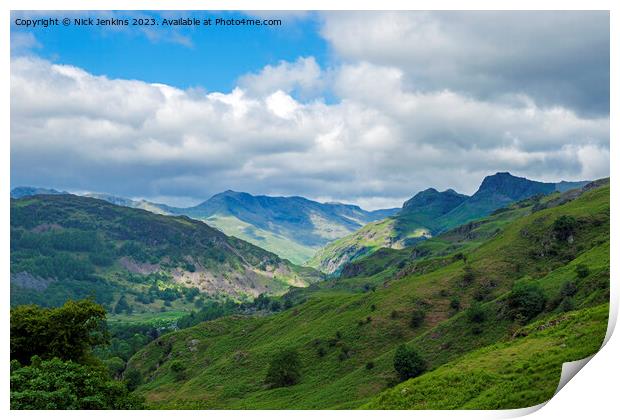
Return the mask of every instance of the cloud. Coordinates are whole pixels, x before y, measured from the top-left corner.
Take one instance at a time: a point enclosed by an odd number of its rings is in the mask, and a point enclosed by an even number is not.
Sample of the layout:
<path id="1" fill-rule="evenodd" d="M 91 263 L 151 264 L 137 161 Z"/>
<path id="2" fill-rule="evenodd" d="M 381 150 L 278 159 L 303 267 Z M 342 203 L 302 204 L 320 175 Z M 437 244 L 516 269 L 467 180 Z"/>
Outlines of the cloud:
<path id="1" fill-rule="evenodd" d="M 349 62 L 366 61 L 376 65 L 397 67 L 405 74 L 404 81 L 414 90 L 429 91 L 447 89 L 483 100 L 499 100 L 503 95 L 525 94 L 541 106 L 560 106 L 570 108 L 581 114 L 592 115 L 609 115 L 609 13 L 592 11 L 480 12 L 453 12 L 332 12 L 324 14 L 321 32 L 339 58 Z"/>
<path id="2" fill-rule="evenodd" d="M 254 95 L 262 95 L 269 94 L 279 91 L 290 93 L 294 92 L 303 97 L 314 97 L 325 88 L 325 76 L 321 70 L 314 57 L 300 57 L 295 62 L 291 63 L 284 61 L 280 61 L 277 66 L 267 65 L 259 73 L 245 75 L 239 78 L 238 85 L 245 90 Z"/>
<path id="3" fill-rule="evenodd" d="M 362 203 L 372 206 L 397 206 L 420 189 L 432 186 L 472 193 L 486 174 L 501 170 L 542 180 L 591 179 L 609 174 L 609 117 L 604 115 L 584 115 L 562 105 L 542 106 L 528 94 L 506 94 L 500 99 L 480 98 L 451 89 L 419 90 L 410 85 L 408 72 L 395 65 L 382 65 L 367 61 L 350 62 L 324 71 L 311 56 L 266 67 L 260 72 L 239 78 L 239 86 L 229 92 L 205 92 L 179 89 L 171 86 L 97 76 L 72 66 L 59 65 L 33 57 L 13 57 L 11 65 L 11 175 L 13 184 L 36 184 L 71 190 L 105 191 L 132 197 L 174 197 L 200 200 L 228 188 L 256 193 L 290 195 Z M 322 84 L 337 94 L 339 101 L 330 104 L 316 98 L 305 100 L 294 94 L 295 90 Z"/>
<path id="4" fill-rule="evenodd" d="M 36 38 L 33 33 L 29 32 L 15 32 L 11 34 L 10 40 L 10 44 L 11 54 L 21 54 L 29 52 L 34 49 L 42 48 L 42 46 Z"/>

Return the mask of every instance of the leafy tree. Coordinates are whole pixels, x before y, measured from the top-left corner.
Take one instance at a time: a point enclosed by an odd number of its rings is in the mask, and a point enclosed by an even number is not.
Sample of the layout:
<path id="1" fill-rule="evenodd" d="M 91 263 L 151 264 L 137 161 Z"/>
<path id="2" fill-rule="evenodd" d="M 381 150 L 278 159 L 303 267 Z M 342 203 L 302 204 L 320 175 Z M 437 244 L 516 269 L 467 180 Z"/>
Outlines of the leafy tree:
<path id="1" fill-rule="evenodd" d="M 402 381 L 419 376 L 422 373 L 426 370 L 426 363 L 418 353 L 417 351 L 403 344 L 396 349 L 393 361 L 393 365 L 401 380 Z"/>
<path id="2" fill-rule="evenodd" d="M 78 362 L 86 362 L 91 355 L 91 351 L 94 346 L 107 343 L 108 338 L 105 320 L 105 308 L 89 299 L 78 301 L 67 301 L 62 307 L 49 309 L 33 305 L 25 305 L 12 308 L 10 314 L 10 347 L 11 359 L 17 360 L 24 365 L 28 364 L 32 356 L 37 355 L 44 359 L 49 359 L 57 357 L 63 360 L 72 360 Z"/>
<path id="3" fill-rule="evenodd" d="M 143 409 L 143 401 L 138 397 L 130 394 L 126 386 L 121 382 L 111 380 L 105 369 L 76 363 L 71 361 L 63 361 L 58 358 L 44 361 L 37 357 L 33 357 L 31 365 L 14 369 L 11 373 L 10 380 L 10 401 L 11 409 L 21 410 L 28 409 Z"/>
<path id="4" fill-rule="evenodd" d="M 577 292 L 578 291 L 577 287 L 575 283 L 571 281 L 566 281 L 563 285 L 561 289 L 560 294 L 563 298 L 566 297 L 570 297 L 574 296 Z"/>
<path id="5" fill-rule="evenodd" d="M 107 368 L 110 375 L 115 378 L 119 378 L 125 368 L 125 361 L 117 356 L 115 356 L 108 359 L 104 360 L 104 363 Z"/>
<path id="6" fill-rule="evenodd" d="M 126 370 L 123 376 L 126 385 L 129 391 L 134 391 L 138 386 L 142 384 L 143 380 L 141 373 L 135 368 L 131 368 Z"/>
<path id="7" fill-rule="evenodd" d="M 590 271 L 588 265 L 581 263 L 576 266 L 575 271 L 577 275 L 579 278 L 583 278 L 587 277 L 590 273 Z"/>
<path id="8" fill-rule="evenodd" d="M 131 306 L 129 304 L 126 299 L 125 295 L 122 295 L 119 299 L 114 309 L 114 313 L 119 314 L 125 312 L 128 314 L 130 314 L 132 310 Z"/>
<path id="9" fill-rule="evenodd" d="M 178 360 L 173 360 L 170 366 L 170 369 L 175 379 L 175 380 L 179 381 L 186 378 L 186 366 L 182 361 Z"/>
<path id="10" fill-rule="evenodd" d="M 455 296 L 451 298 L 450 303 L 450 308 L 456 311 L 458 311 L 460 308 L 460 299 L 456 296 Z"/>
<path id="11" fill-rule="evenodd" d="M 463 282 L 466 286 L 467 285 L 471 284 L 475 279 L 475 275 L 473 270 L 470 265 L 466 265 L 463 270 Z"/>
<path id="12" fill-rule="evenodd" d="M 544 291 L 541 286 L 535 283 L 527 282 L 529 283 L 521 282 L 514 285 L 508 299 L 508 305 L 513 319 L 522 318 L 526 321 L 530 320 L 543 311 L 546 301 L 546 297 Z"/>
<path id="13" fill-rule="evenodd" d="M 556 219 L 553 224 L 553 230 L 558 240 L 563 241 L 567 241 L 575 233 L 577 226 L 577 222 L 575 218 L 571 216 L 563 215 Z"/>
<path id="14" fill-rule="evenodd" d="M 275 388 L 276 387 L 292 386 L 299 382 L 301 378 L 301 363 L 299 355 L 297 351 L 292 349 L 287 349 L 279 352 L 272 358 L 265 380 L 266 383 Z"/>
<path id="15" fill-rule="evenodd" d="M 466 314 L 468 320 L 473 323 L 483 323 L 486 317 L 486 314 L 482 305 L 478 302 L 473 302 L 471 306 L 467 309 Z"/>
<path id="16" fill-rule="evenodd" d="M 422 309 L 417 309 L 413 310 L 410 321 L 410 325 L 412 328 L 416 328 L 422 325 L 423 322 L 426 316 L 426 312 Z"/>

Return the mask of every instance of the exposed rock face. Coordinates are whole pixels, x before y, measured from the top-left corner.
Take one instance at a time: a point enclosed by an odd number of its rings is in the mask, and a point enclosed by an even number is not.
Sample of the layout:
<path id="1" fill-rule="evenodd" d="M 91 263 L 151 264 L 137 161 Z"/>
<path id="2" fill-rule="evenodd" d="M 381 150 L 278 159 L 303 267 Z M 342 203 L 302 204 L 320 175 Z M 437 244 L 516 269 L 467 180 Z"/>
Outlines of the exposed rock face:
<path id="1" fill-rule="evenodd" d="M 11 273 L 10 278 L 10 282 L 14 285 L 27 289 L 32 289 L 38 291 L 43 291 L 48 288 L 50 284 L 55 280 L 51 279 L 46 279 L 36 276 L 34 276 L 26 272 L 21 272 L 19 273 Z"/>

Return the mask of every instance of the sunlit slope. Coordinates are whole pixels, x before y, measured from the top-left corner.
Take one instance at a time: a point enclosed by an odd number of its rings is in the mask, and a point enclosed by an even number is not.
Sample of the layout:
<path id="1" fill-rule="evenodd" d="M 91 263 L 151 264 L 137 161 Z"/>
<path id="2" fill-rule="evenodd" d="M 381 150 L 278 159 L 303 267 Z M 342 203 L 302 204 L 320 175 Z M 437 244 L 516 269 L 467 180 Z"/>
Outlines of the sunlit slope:
<path id="1" fill-rule="evenodd" d="M 609 302 L 609 186 L 604 182 L 577 195 L 561 198 L 559 194 L 491 217 L 506 217 L 503 223 L 496 222 L 489 236 L 469 238 L 465 235 L 444 238 L 428 256 L 410 259 L 397 271 L 390 265 L 371 275 L 332 280 L 293 294 L 298 302 L 296 306 L 279 314 L 266 317 L 232 317 L 204 323 L 192 328 L 161 337 L 132 358 L 128 367 L 140 371 L 145 381 L 139 389 L 152 407 L 237 408 L 355 408 L 367 403 L 394 384 L 397 378 L 392 366 L 394 348 L 407 342 L 417 348 L 432 370 L 418 380 L 484 347 L 510 345 L 514 333 L 525 326 L 509 315 L 507 298 L 515 282 L 532 282 L 541 286 L 548 298 L 543 310 L 526 324 L 572 313 L 577 320 L 591 308 Z M 300 354 L 303 366 L 301 383 L 290 387 L 268 389 L 263 381 L 271 358 L 281 348 L 295 348 Z M 509 406 L 548 397 L 548 383 L 536 395 L 522 400 L 502 400 L 507 384 L 500 377 L 494 384 L 498 400 Z M 575 352 L 565 356 L 592 354 L 599 339 L 598 331 L 588 342 L 567 337 L 567 342 L 575 344 Z M 574 217 L 575 224 L 569 237 L 559 239 L 555 222 L 563 216 Z M 481 322 L 471 323 L 466 311 L 476 301 L 485 315 Z M 554 353 L 557 342 L 544 339 L 533 347 Z M 606 315 L 593 318 L 596 331 L 606 329 Z M 575 289 L 569 299 L 563 295 L 565 283 L 571 281 Z M 181 379 L 170 368 L 174 360 L 176 368 L 186 366 Z M 412 314 L 424 312 L 422 321 L 412 325 Z M 581 263 L 589 267 L 585 275 L 576 274 Z M 580 335 L 582 330 L 568 328 L 564 331 Z M 447 409 L 453 403 L 451 399 L 444 401 Z M 399 257 L 412 250 L 397 251 Z M 518 214 L 513 218 L 507 217 L 509 211 Z M 459 301 L 458 309 L 451 304 L 455 299 Z M 457 245 L 450 254 L 450 243 Z"/>

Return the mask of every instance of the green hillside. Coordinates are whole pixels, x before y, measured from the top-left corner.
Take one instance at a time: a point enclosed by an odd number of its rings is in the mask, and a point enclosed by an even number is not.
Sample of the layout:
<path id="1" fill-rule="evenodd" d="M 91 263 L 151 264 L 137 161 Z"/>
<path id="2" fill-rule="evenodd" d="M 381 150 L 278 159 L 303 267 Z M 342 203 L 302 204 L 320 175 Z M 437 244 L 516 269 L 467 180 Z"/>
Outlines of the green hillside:
<path id="1" fill-rule="evenodd" d="M 330 243 L 318 251 L 306 264 L 328 274 L 338 274 L 346 264 L 368 255 L 382 247 L 400 249 L 467 223 L 490 215 L 493 211 L 509 206 L 513 203 L 532 197 L 538 197 L 556 192 L 562 193 L 571 189 L 582 187 L 587 182 L 575 182 L 545 183 L 517 177 L 505 172 L 500 172 L 493 175 L 485 177 L 476 193 L 470 197 L 457 193 L 451 189 L 441 192 L 432 188 L 422 191 L 406 202 L 399 213 L 383 221 L 368 225 L 356 232 Z"/>
<path id="2" fill-rule="evenodd" d="M 362 406 L 388 408 L 504 408 L 541 403 L 553 395 L 562 361 L 588 356 L 597 350 L 607 325 L 606 304 L 609 300 L 609 181 L 602 181 L 579 190 L 523 201 L 491 215 L 483 221 L 460 227 L 414 246 L 396 250 L 382 250 L 360 260 L 346 276 L 288 292 L 287 296 L 296 306 L 271 316 L 229 316 L 159 337 L 130 359 L 127 371 L 138 371 L 143 383 L 137 390 L 152 408 L 356 408 Z M 271 362 L 284 348 L 294 351 L 299 360 L 299 381 L 291 386 L 271 387 L 264 382 Z M 403 343 L 415 348 L 427 365 L 427 373 L 394 388 L 399 381 L 393 365 L 394 350 Z M 437 401 L 422 398 L 417 390 L 426 389 Z M 471 384 L 462 375 L 465 364 L 472 373 Z M 454 388 L 439 395 L 446 383 Z M 550 374 L 543 380 L 535 376 L 539 375 Z"/>
<path id="3" fill-rule="evenodd" d="M 116 313 L 192 309 L 206 298 L 227 296 L 243 300 L 264 294 L 281 295 L 291 286 L 306 286 L 321 279 L 320 275 L 311 269 L 298 267 L 273 254 L 237 238 L 227 236 L 218 230 L 184 216 L 176 217 L 157 215 L 147 211 L 118 206 L 96 199 L 63 194 L 59 195 L 39 195 L 11 201 L 11 305 L 35 303 L 45 306 L 60 306 L 68 299 L 78 299 L 94 295 L 97 301 Z"/>

